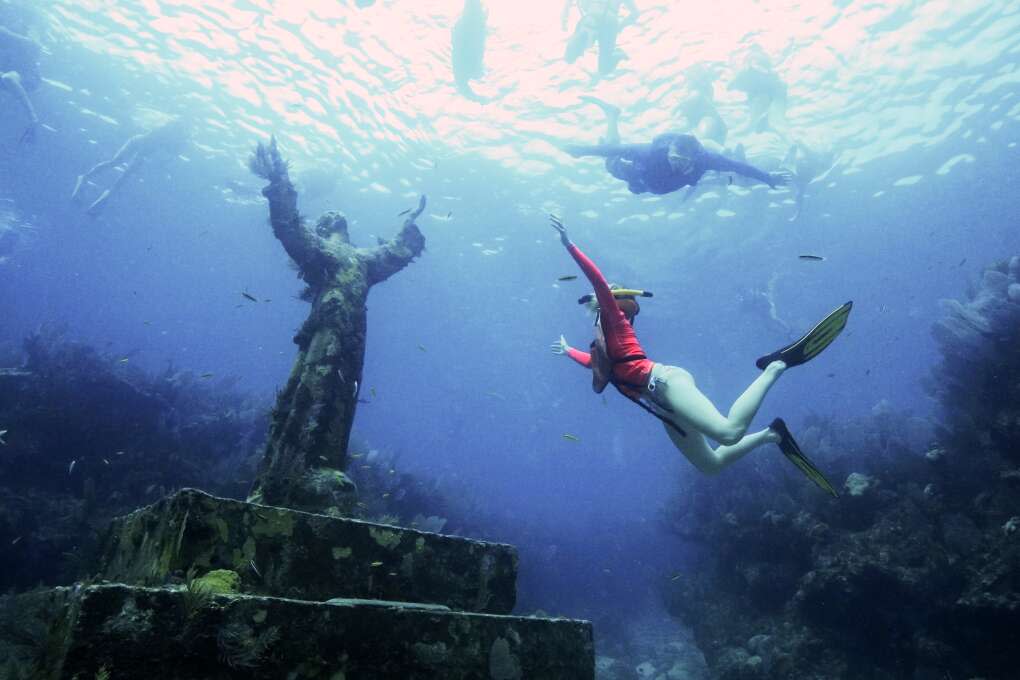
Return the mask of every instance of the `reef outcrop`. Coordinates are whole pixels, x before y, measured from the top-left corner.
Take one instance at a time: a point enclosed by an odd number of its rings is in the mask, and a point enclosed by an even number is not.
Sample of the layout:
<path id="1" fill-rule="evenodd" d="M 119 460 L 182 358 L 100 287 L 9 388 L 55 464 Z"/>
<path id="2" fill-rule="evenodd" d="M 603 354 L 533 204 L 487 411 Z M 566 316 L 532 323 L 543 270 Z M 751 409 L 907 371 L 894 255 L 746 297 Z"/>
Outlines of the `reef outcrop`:
<path id="1" fill-rule="evenodd" d="M 692 477 L 665 518 L 672 530 L 701 548 L 689 574 L 664 587 L 664 596 L 672 612 L 691 625 L 715 678 L 734 680 L 757 678 L 1009 678 L 1020 665 L 1020 469 L 1020 257 L 987 268 L 978 286 L 964 300 L 943 302 L 945 314 L 932 329 L 943 359 L 933 370 L 928 388 L 940 408 L 935 428 L 880 403 L 871 415 L 843 423 L 813 417 L 801 431 L 802 447 L 844 486 L 840 500 L 829 499 L 809 485 L 778 456 L 761 455 L 726 473 L 733 475 L 723 487 L 715 480 Z"/>

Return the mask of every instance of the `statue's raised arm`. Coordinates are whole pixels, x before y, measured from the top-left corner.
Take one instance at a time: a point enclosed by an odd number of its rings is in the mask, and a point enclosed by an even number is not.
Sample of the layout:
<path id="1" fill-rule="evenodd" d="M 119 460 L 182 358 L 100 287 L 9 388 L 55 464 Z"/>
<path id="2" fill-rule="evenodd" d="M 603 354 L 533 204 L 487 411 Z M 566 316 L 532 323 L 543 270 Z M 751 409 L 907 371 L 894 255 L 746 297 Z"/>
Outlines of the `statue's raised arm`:
<path id="1" fill-rule="evenodd" d="M 271 137 L 269 144 L 258 143 L 248 162 L 249 168 L 253 173 L 269 182 L 261 192 L 269 201 L 271 224 L 275 235 L 281 242 L 289 255 L 304 273 L 320 271 L 323 252 L 319 238 L 311 231 L 305 227 L 297 208 L 297 192 L 289 177 L 288 169 L 289 165 L 280 155 L 275 138 Z"/>
<path id="2" fill-rule="evenodd" d="M 415 222 L 426 207 L 426 196 L 422 194 L 417 208 L 408 214 L 400 231 L 396 237 L 381 243 L 376 247 L 367 251 L 364 256 L 367 267 L 367 275 L 370 286 L 385 280 L 403 268 L 422 253 L 426 241 Z"/>

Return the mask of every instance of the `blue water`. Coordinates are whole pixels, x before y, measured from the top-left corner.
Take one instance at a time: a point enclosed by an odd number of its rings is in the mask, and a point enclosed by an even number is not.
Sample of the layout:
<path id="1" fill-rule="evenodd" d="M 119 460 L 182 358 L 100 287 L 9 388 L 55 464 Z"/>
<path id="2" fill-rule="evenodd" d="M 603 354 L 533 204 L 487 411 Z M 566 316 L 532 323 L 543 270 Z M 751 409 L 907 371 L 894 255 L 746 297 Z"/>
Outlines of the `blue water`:
<path id="1" fill-rule="evenodd" d="M 597 617 L 607 595 L 636 610 L 655 600 L 656 580 L 685 564 L 685 548 L 660 530 L 659 513 L 682 477 L 698 474 L 665 439 L 661 426 L 614 394 L 592 395 L 588 374 L 547 350 L 561 332 L 576 346 L 587 346 L 592 323 L 574 301 L 587 287 L 556 278 L 578 273 L 547 225 L 546 212 L 557 212 L 610 280 L 653 291 L 635 326 L 650 358 L 686 367 L 723 411 L 755 375 L 754 358 L 793 339 L 770 320 L 764 306 L 741 302 L 772 284 L 775 309 L 791 329 L 805 329 L 846 299 L 856 304 L 846 333 L 819 360 L 784 377 L 766 400 L 756 426 L 780 414 L 795 428 L 810 413 L 845 418 L 870 413 L 880 402 L 926 417 L 933 409 L 920 384 L 937 358 L 930 332 L 941 298 L 959 296 L 986 264 L 1017 252 L 1020 10 L 1014 3 L 821 3 L 752 8 L 769 25 L 713 31 L 706 16 L 687 24 L 680 6 L 649 7 L 619 38 L 628 58 L 611 77 L 593 83 L 594 55 L 564 65 L 557 7 L 517 12 L 490 2 L 487 72 L 476 88 L 506 96 L 483 106 L 458 97 L 450 70 L 449 36 L 461 2 L 290 5 L 268 1 L 202 2 L 37 2 L 43 85 L 31 95 L 44 126 L 33 146 L 16 147 L 24 119 L 7 95 L 0 95 L 0 219 L 22 236 L 0 266 L 0 347 L 10 353 L 39 324 L 66 324 L 71 335 L 154 372 L 167 366 L 241 377 L 240 387 L 268 403 L 287 377 L 296 351 L 290 339 L 307 314 L 296 276 L 268 225 L 266 206 L 243 162 L 254 143 L 275 133 L 297 181 L 302 212 L 311 220 L 328 208 L 346 212 L 354 241 L 367 247 L 399 230 L 399 213 L 427 193 L 430 204 L 419 222 L 428 242 L 425 256 L 371 292 L 364 386 L 375 394 L 357 413 L 356 438 L 399 457 L 400 469 L 470 492 L 494 537 L 522 546 L 520 609 Z M 742 97 L 724 87 L 753 41 L 761 43 L 790 89 L 788 132 L 779 140 L 745 136 L 752 161 L 794 138 L 814 140 L 840 159 L 824 178 L 810 185 L 803 216 L 793 223 L 791 193 L 715 186 L 698 198 L 632 196 L 594 160 L 574 160 L 547 141 L 592 143 L 604 132 L 599 111 L 578 106 L 578 95 L 595 93 L 624 107 L 623 139 L 643 142 L 669 127 L 684 68 L 703 58 L 718 65 L 717 97 L 735 143 L 745 116 Z M 163 114 L 185 114 L 194 128 L 189 147 L 147 164 L 96 219 L 68 200 L 76 177 Z M 823 263 L 799 260 L 804 253 L 824 255 Z"/>

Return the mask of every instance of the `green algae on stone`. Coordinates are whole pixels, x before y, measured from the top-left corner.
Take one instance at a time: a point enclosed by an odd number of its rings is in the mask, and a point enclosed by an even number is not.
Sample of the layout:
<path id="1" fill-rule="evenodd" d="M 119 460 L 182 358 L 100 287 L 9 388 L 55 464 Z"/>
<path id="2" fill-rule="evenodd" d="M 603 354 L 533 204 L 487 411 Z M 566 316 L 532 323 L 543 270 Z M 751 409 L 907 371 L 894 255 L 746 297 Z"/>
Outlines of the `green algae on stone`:
<path id="1" fill-rule="evenodd" d="M 370 536 L 382 547 L 386 549 L 391 550 L 397 546 L 401 540 L 401 536 L 398 532 L 390 530 L 372 527 L 369 531 Z"/>
<path id="2" fill-rule="evenodd" d="M 204 589 L 211 593 L 218 594 L 231 594 L 240 592 L 241 578 L 234 570 L 219 569 L 211 571 L 199 578 L 195 579 L 194 583 L 196 587 Z"/>

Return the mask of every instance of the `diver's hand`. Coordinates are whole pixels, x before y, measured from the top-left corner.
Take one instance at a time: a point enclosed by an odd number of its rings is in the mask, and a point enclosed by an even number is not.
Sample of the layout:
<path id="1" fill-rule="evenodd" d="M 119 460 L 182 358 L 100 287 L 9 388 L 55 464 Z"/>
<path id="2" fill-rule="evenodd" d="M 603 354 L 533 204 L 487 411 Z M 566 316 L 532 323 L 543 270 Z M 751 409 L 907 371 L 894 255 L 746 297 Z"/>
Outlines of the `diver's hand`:
<path id="1" fill-rule="evenodd" d="M 558 341 L 554 341 L 550 346 L 550 349 L 553 354 L 561 355 L 565 355 L 570 348 L 562 334 Z"/>
<path id="2" fill-rule="evenodd" d="M 789 170 L 783 169 L 769 174 L 770 178 L 769 185 L 772 189 L 789 184 L 793 179 L 793 175 Z"/>
<path id="3" fill-rule="evenodd" d="M 564 246 L 569 248 L 572 244 L 569 238 L 565 227 L 559 217 L 553 214 L 550 214 L 550 222 L 554 229 L 556 229 L 559 233 L 561 242 Z"/>

